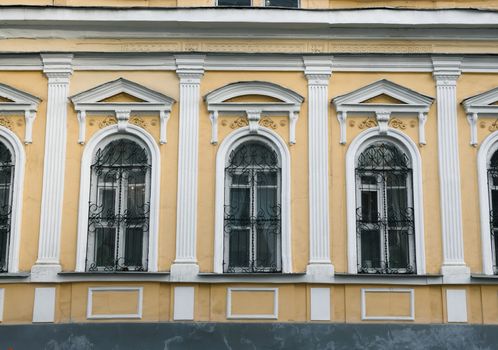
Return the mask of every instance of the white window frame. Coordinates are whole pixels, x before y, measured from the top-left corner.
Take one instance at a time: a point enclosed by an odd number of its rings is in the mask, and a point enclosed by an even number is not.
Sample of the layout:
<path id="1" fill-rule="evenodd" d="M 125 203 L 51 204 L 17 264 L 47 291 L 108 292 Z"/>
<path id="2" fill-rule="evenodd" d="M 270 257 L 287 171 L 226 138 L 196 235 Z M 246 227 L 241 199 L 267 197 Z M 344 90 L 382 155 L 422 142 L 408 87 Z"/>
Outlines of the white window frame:
<path id="1" fill-rule="evenodd" d="M 486 275 L 493 275 L 493 259 L 490 222 L 489 223 L 490 218 L 489 214 L 490 210 L 489 200 L 488 173 L 488 164 L 494 152 L 498 151 L 498 131 L 495 131 L 484 140 L 479 148 L 477 156 L 477 170 L 479 195 L 481 234 L 482 264 L 482 272 Z"/>
<path id="2" fill-rule="evenodd" d="M 109 140 L 114 139 L 115 135 L 119 135 L 119 137 L 134 136 L 133 140 L 139 139 L 147 147 L 150 157 L 151 172 L 150 181 L 150 206 L 148 248 L 148 261 L 147 272 L 157 272 L 159 211 L 160 185 L 160 151 L 158 146 L 152 135 L 140 127 L 133 125 L 128 125 L 125 132 L 121 132 L 118 125 L 111 125 L 95 133 L 86 145 L 83 154 L 81 164 L 80 193 L 78 220 L 78 238 L 77 245 L 76 272 L 85 272 L 85 263 L 87 250 L 88 234 L 88 214 L 89 212 L 88 203 L 90 196 L 90 188 L 91 168 L 96 150 L 101 147 L 104 141 L 109 138 Z"/>
<path id="3" fill-rule="evenodd" d="M 215 273 L 223 273 L 224 235 L 224 224 L 225 180 L 225 171 L 226 163 L 231 151 L 241 143 L 251 139 L 253 137 L 249 127 L 245 127 L 236 130 L 227 136 L 220 145 L 217 153 L 216 164 L 216 183 L 215 206 L 215 227 L 214 262 L 213 268 Z M 259 127 L 257 137 L 258 140 L 266 140 L 278 154 L 281 166 L 281 243 L 282 273 L 292 273 L 291 245 L 291 235 L 290 176 L 290 153 L 284 140 L 276 133 L 264 127 Z"/>
<path id="4" fill-rule="evenodd" d="M 402 153 L 406 153 L 406 149 L 398 143 L 386 138 L 381 138 L 380 140 L 373 138 L 363 143 L 357 152 L 357 155 L 355 160 L 356 194 L 356 208 L 361 207 L 361 200 L 362 190 L 366 189 L 365 185 L 361 185 L 357 182 L 362 180 L 357 176 L 356 169 L 358 158 L 365 150 L 373 144 L 380 141 L 391 144 L 398 148 Z M 386 185 L 383 181 L 381 185 L 366 185 L 369 187 L 377 192 L 377 208 L 378 212 L 384 215 L 386 211 L 385 204 L 387 193 Z M 413 171 L 407 179 L 406 188 L 407 201 L 408 207 L 413 207 Z M 385 250 L 386 245 L 384 232 L 381 229 L 379 233 L 383 238 L 381 240 L 381 249 L 380 256 L 387 256 L 390 254 Z M 416 250 L 413 242 L 409 239 L 409 250 L 410 256 L 414 259 L 416 259 Z M 362 243 L 361 240 L 357 243 L 357 254 L 358 264 L 361 260 L 361 247 Z M 402 273 L 406 273 L 406 269 L 397 269 Z M 380 175 L 371 173 L 373 174 L 369 176 L 374 176 L 379 177 Z M 385 220 L 387 218 L 383 216 L 381 218 Z M 395 230 L 397 228 L 388 227 Z M 410 161 L 410 171 L 411 167 L 411 158 Z"/>
<path id="5" fill-rule="evenodd" d="M 0 125 L 0 141 L 10 150 L 14 167 L 14 175 L 12 179 L 11 189 L 12 197 L 12 211 L 10 225 L 10 231 L 8 257 L 8 266 L 7 273 L 15 273 L 19 272 L 19 264 L 20 246 L 21 230 L 23 195 L 25 165 L 26 157 L 23 145 L 17 136 L 10 130 Z"/>
<path id="6" fill-rule="evenodd" d="M 115 134 L 105 139 L 97 146 L 96 150 L 104 150 L 112 141 L 127 139 L 146 149 L 147 155 L 147 164 L 151 167 L 151 156 L 147 146 L 141 140 L 126 134 Z M 101 193 L 95 195 L 94 191 L 99 190 L 99 192 L 103 192 L 104 188 L 100 188 L 99 185 L 103 184 L 104 182 L 97 183 L 97 178 L 94 173 L 91 172 L 91 184 L 95 185 L 90 187 L 90 198 L 94 197 L 96 203 L 100 203 Z M 117 255 L 120 256 L 124 256 L 124 251 L 126 248 L 125 231 L 123 227 L 121 227 L 120 232 L 119 241 L 125 243 L 116 248 L 116 238 L 115 241 L 115 253 L 118 248 Z M 115 193 L 114 198 L 114 202 L 115 209 L 118 205 L 118 203 L 121 199 L 121 203 L 127 203 L 128 184 L 123 185 L 123 190 L 121 194 L 121 198 Z M 147 253 L 149 236 L 150 232 L 148 232 L 147 236 L 143 237 L 142 260 L 147 260 Z M 146 201 L 150 201 L 151 195 L 150 176 L 145 176 L 145 185 Z M 87 241 L 88 246 L 87 251 L 88 255 L 90 251 L 94 251 L 96 237 L 94 237 L 93 241 Z M 115 182 L 105 182 L 106 184 L 115 185 Z M 95 158 L 95 153 L 92 162 L 93 165 Z M 116 187 L 111 187 L 115 190 L 119 189 Z M 112 188 L 105 188 L 105 190 L 109 190 Z M 92 260 L 96 260 L 95 255 Z M 149 214 L 149 222 L 150 220 L 150 212 Z M 116 228 L 119 226 L 115 226 L 112 228 Z M 121 205 L 126 207 L 126 204 Z M 102 270 L 97 267 L 99 271 Z M 133 268 L 134 266 L 128 266 Z M 127 208 L 122 209 L 126 210 Z"/>
<path id="7" fill-rule="evenodd" d="M 278 191 L 277 194 L 277 200 L 281 205 L 282 195 L 282 184 L 281 180 L 282 176 L 281 174 L 282 170 L 281 158 L 279 152 L 269 140 L 258 136 L 247 136 L 249 137 L 242 138 L 233 143 L 226 158 L 225 167 L 228 165 L 230 158 L 230 154 L 243 144 L 248 142 L 255 141 L 263 143 L 277 154 L 278 160 L 278 165 L 280 169 L 280 173 L 278 175 L 278 182 L 280 188 L 276 185 L 268 185 L 265 187 L 276 187 Z M 282 270 L 282 238 L 280 234 L 279 241 L 280 248 L 275 252 L 277 255 L 276 260 L 278 269 Z M 239 185 L 235 186 L 231 183 L 226 183 L 224 203 L 225 206 L 230 194 L 230 190 L 235 187 L 244 188 Z M 224 242 L 223 257 L 224 261 L 229 261 L 229 250 L 224 243 L 227 242 L 226 232 L 224 232 Z M 249 250 L 251 251 L 254 245 L 257 245 L 257 234 L 254 238 L 254 243 L 250 242 Z M 252 192 L 256 189 L 251 187 L 251 185 L 246 185 Z M 254 196 L 254 200 L 257 204 L 257 192 Z M 258 251 L 256 250 L 256 256 L 258 255 Z M 224 175 L 226 181 L 226 172 Z M 242 272 L 243 270 L 237 272 Z"/>
<path id="8" fill-rule="evenodd" d="M 422 163 L 420 154 L 416 145 L 407 135 L 393 128 L 388 127 L 386 131 L 381 131 L 379 127 L 374 127 L 364 131 L 357 136 L 350 145 L 346 154 L 346 179 L 347 213 L 348 251 L 348 269 L 349 273 L 358 274 L 357 263 L 357 243 L 356 216 L 356 198 L 357 194 L 356 185 L 356 175 L 355 173 L 357 158 L 363 149 L 373 142 L 385 140 L 396 144 L 405 150 L 410 159 L 412 167 L 413 202 L 414 214 L 416 274 L 421 275 L 426 274 L 425 259 L 424 230 L 422 180 Z"/>

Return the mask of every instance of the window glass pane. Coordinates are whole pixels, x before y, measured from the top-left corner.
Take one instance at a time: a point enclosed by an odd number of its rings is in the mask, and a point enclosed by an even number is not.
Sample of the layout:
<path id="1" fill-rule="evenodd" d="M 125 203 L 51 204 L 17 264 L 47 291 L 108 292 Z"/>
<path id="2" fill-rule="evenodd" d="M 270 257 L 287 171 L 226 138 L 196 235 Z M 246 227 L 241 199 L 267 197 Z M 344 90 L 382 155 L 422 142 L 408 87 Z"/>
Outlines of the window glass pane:
<path id="1" fill-rule="evenodd" d="M 7 229 L 0 229 L 0 272 L 6 271 L 7 269 L 7 252 L 8 240 L 9 230 Z"/>
<path id="2" fill-rule="evenodd" d="M 398 225 L 397 221 L 402 221 L 406 218 L 407 212 L 407 194 L 406 189 L 393 189 L 387 188 L 387 212 L 388 220 L 390 225 Z"/>
<path id="3" fill-rule="evenodd" d="M 364 185 L 377 185 L 377 177 L 375 176 L 361 176 L 361 183 Z"/>
<path id="4" fill-rule="evenodd" d="M 105 218 L 109 219 L 112 218 L 115 214 L 116 191 L 114 188 L 103 188 L 99 190 L 100 194 L 100 198 L 99 200 L 102 207 L 102 218 L 107 219 Z"/>
<path id="5" fill-rule="evenodd" d="M 127 228 L 125 238 L 125 251 L 124 258 L 126 266 L 142 266 L 143 264 L 142 260 L 143 244 L 143 228 L 139 227 L 132 228 Z"/>
<path id="6" fill-rule="evenodd" d="M 258 188 L 257 193 L 257 216 L 258 220 L 274 220 L 279 218 L 280 211 L 277 202 L 277 188 Z"/>
<path id="7" fill-rule="evenodd" d="M 491 190 L 491 195 L 492 211 L 492 224 L 494 228 L 498 228 L 498 190 Z"/>
<path id="8" fill-rule="evenodd" d="M 298 0 L 265 0 L 266 6 L 283 7 L 298 7 Z"/>
<path id="9" fill-rule="evenodd" d="M 229 233 L 229 267 L 249 267 L 249 262 L 250 245 L 249 236 L 250 238 L 249 230 L 232 229 Z"/>
<path id="10" fill-rule="evenodd" d="M 249 185 L 249 174 L 245 173 L 241 174 L 233 174 L 231 178 L 232 184 L 235 185 Z"/>
<path id="11" fill-rule="evenodd" d="M 145 190 L 146 188 L 145 183 L 146 167 L 143 171 L 137 171 L 129 172 L 128 177 L 127 205 L 127 213 L 129 218 L 139 218 L 144 216 L 145 194 Z"/>
<path id="12" fill-rule="evenodd" d="M 230 215 L 231 219 L 238 221 L 235 225 L 247 225 L 249 221 L 250 213 L 250 188 L 230 188 Z"/>
<path id="13" fill-rule="evenodd" d="M 381 249 L 381 243 L 380 234 L 379 230 L 370 230 L 366 229 L 361 231 L 361 266 L 365 268 L 370 268 L 381 267 L 381 261 L 380 257 Z"/>
<path id="14" fill-rule="evenodd" d="M 114 266 L 115 250 L 115 228 L 96 228 L 95 232 L 96 262 L 97 266 Z"/>
<path id="15" fill-rule="evenodd" d="M 407 268 L 409 265 L 409 238 L 408 231 L 404 230 L 389 230 L 389 268 Z"/>
<path id="16" fill-rule="evenodd" d="M 251 6 L 251 0 L 218 0 L 218 6 Z"/>
<path id="17" fill-rule="evenodd" d="M 361 193 L 361 209 L 362 221 L 367 222 L 378 222 L 378 193 L 375 189 L 375 191 L 362 190 Z"/>
<path id="18" fill-rule="evenodd" d="M 273 171 L 272 172 L 266 171 L 262 171 L 257 173 L 257 185 L 260 186 L 276 186 L 278 181 L 278 176 L 277 172 Z"/>
<path id="19" fill-rule="evenodd" d="M 267 222 L 263 222 L 258 225 L 257 230 L 257 238 L 256 236 L 257 248 L 256 265 L 259 267 L 278 268 L 276 261 L 277 257 L 277 248 L 279 244 L 279 228 Z"/>

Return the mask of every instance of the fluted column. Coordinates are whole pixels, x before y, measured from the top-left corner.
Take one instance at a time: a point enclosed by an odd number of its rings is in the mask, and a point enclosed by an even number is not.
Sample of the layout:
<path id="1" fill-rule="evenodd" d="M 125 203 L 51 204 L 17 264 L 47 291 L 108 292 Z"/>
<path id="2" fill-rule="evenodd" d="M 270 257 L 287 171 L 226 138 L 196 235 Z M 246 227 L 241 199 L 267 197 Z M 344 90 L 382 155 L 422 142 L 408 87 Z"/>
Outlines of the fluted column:
<path id="1" fill-rule="evenodd" d="M 42 54 L 43 70 L 48 79 L 48 100 L 47 107 L 44 164 L 39 242 L 38 259 L 32 269 L 32 280 L 41 281 L 49 281 L 55 279 L 60 269 L 60 243 L 63 203 L 64 181 L 66 146 L 68 95 L 70 77 L 72 73 L 71 61 L 73 55 L 65 54 Z"/>
<path id="2" fill-rule="evenodd" d="M 171 268 L 171 279 L 176 280 L 187 279 L 196 275 L 199 270 L 196 255 L 197 202 L 198 178 L 199 117 L 200 99 L 200 82 L 204 72 L 204 56 L 196 55 L 176 57 L 177 73 L 180 80 L 179 123 L 179 144 L 177 210 L 176 253 L 176 259 Z"/>
<path id="3" fill-rule="evenodd" d="M 443 252 L 443 264 L 441 270 L 445 280 L 449 282 L 464 282 L 468 280 L 470 272 L 464 261 L 463 231 L 462 220 L 460 172 L 459 159 L 457 107 L 456 86 L 460 73 L 461 58 L 445 57 L 433 57 L 433 64 L 434 68 L 433 75 L 436 83 L 437 93 L 438 147 L 440 186 L 441 217 Z"/>
<path id="4" fill-rule="evenodd" d="M 328 276 L 334 275 L 334 268 L 331 262 L 330 255 L 329 200 L 329 161 L 328 121 L 329 115 L 328 87 L 332 69 L 332 57 L 304 57 L 305 73 L 308 83 L 308 127 L 309 133 L 308 137 L 309 151 L 309 261 L 306 272 L 311 275 Z"/>

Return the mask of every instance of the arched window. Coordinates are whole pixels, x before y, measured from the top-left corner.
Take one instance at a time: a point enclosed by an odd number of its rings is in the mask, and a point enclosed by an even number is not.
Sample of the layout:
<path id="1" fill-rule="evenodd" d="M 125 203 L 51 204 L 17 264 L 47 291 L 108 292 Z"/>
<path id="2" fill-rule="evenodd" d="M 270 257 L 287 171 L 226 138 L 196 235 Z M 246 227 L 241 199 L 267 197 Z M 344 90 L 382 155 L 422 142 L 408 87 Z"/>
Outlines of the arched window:
<path id="1" fill-rule="evenodd" d="M 493 273 L 496 274 L 498 273 L 498 265 L 497 261 L 498 251 L 498 186 L 498 151 L 495 150 L 488 163 L 488 171 L 487 169 L 488 177 L 489 205 L 489 215 L 491 247 L 493 269 Z"/>
<path id="2" fill-rule="evenodd" d="M 86 271 L 146 271 L 148 264 L 148 254 L 151 170 L 150 156 L 146 146 L 134 138 L 115 137 L 97 147 L 91 167 L 86 266 Z"/>
<path id="3" fill-rule="evenodd" d="M 385 140 L 378 140 L 368 144 L 358 155 L 355 168 L 356 198 L 356 231 L 357 253 L 357 272 L 362 273 L 416 273 L 414 202 L 413 195 L 412 164 L 408 155 L 395 143 Z"/>
<path id="4" fill-rule="evenodd" d="M 281 235 L 282 231 L 281 214 L 281 164 L 278 154 L 270 144 L 258 138 L 251 138 L 240 143 L 231 151 L 227 160 L 225 170 L 224 229 L 224 243 L 223 266 L 224 272 L 282 272 L 282 252 Z"/>
<path id="5" fill-rule="evenodd" d="M 10 249 L 11 231 L 12 201 L 13 196 L 12 189 L 14 174 L 14 163 L 11 151 L 7 147 L 3 142 L 0 142 L 0 272 L 8 272 L 9 264 L 8 258 Z"/>

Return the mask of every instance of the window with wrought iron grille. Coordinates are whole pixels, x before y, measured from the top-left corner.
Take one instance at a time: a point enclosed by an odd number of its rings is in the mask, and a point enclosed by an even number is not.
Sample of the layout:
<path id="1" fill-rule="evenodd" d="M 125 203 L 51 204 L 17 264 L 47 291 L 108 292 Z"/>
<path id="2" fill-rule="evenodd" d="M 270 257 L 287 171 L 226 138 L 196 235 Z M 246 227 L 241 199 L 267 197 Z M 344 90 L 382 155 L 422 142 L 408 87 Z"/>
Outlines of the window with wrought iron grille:
<path id="1" fill-rule="evenodd" d="M 282 272 L 281 243 L 281 164 L 277 153 L 269 143 L 259 139 L 248 139 L 237 146 L 231 152 L 227 160 L 225 171 L 224 239 L 224 247 L 223 268 L 224 272 Z"/>
<path id="2" fill-rule="evenodd" d="M 150 181 L 151 171 L 150 156 L 147 149 L 140 141 L 130 138 L 121 137 L 106 143 L 97 149 L 91 168 L 91 172 L 86 271 L 146 271 L 148 264 L 148 245 L 149 233 Z"/>
<path id="3" fill-rule="evenodd" d="M 264 6 L 269 7 L 278 7 L 299 8 L 299 0 L 264 0 Z M 252 0 L 217 0 L 217 5 L 220 6 L 248 6 L 248 7 L 252 5 Z"/>
<path id="4" fill-rule="evenodd" d="M 11 151 L 6 146 L 4 143 L 0 142 L 0 272 L 8 272 L 8 261 L 11 230 L 12 200 L 13 195 L 12 190 L 12 186 L 15 169 Z"/>
<path id="5" fill-rule="evenodd" d="M 493 273 L 498 275 L 498 264 L 497 260 L 498 252 L 498 184 L 498 151 L 495 151 L 489 161 L 488 166 L 488 183 L 490 216 L 489 218 L 490 226 L 491 244 L 493 267 Z"/>
<path id="6" fill-rule="evenodd" d="M 410 159 L 402 149 L 392 142 L 383 140 L 371 143 L 360 153 L 357 159 L 355 171 L 356 180 L 356 222 L 358 269 L 358 273 L 378 273 L 382 274 L 399 273 L 416 274 L 414 213 L 413 202 L 412 171 Z"/>

